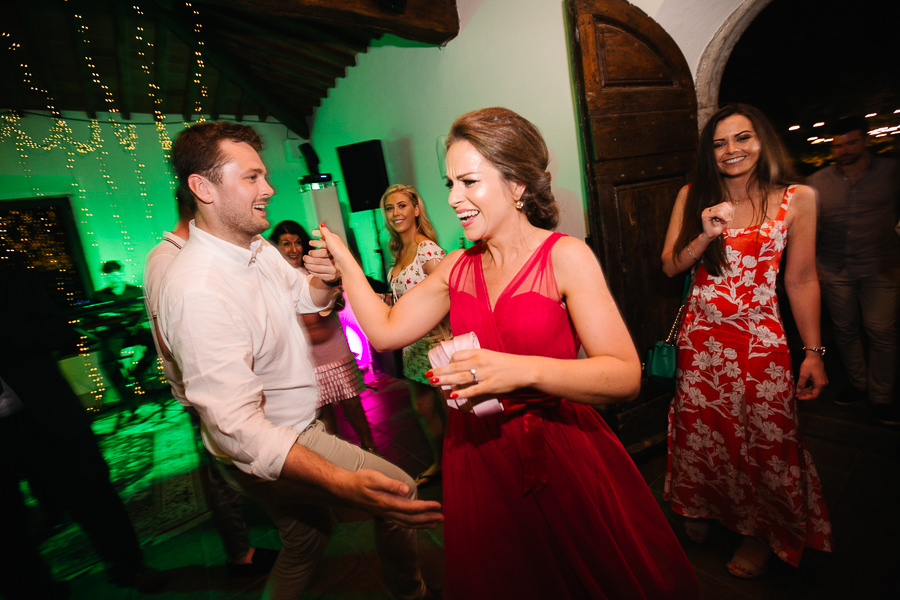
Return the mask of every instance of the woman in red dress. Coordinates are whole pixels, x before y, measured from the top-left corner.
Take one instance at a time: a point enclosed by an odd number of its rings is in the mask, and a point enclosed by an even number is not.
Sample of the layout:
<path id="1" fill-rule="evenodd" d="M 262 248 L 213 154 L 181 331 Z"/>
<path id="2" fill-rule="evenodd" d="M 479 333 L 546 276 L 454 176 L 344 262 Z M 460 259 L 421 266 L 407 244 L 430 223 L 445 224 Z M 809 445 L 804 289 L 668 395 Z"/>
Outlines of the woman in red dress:
<path id="1" fill-rule="evenodd" d="M 463 115 L 454 122 L 447 139 L 447 179 L 449 202 L 474 247 L 449 253 L 433 273 L 389 308 L 370 289 L 363 274 L 339 239 L 323 227 L 323 239 L 341 272 L 350 301 L 367 336 L 379 348 L 399 348 L 424 335 L 449 312 L 454 336 L 475 332 L 481 348 L 455 351 L 448 366 L 434 369 L 432 384 L 451 386 L 451 398 L 462 402 L 462 410 L 450 410 L 444 446 L 445 595 L 446 599 L 697 598 L 698 585 L 692 569 L 653 496 L 625 450 L 592 405 L 632 400 L 639 391 L 641 364 L 594 254 L 582 241 L 553 232 L 559 216 L 550 185 L 548 149 L 535 126 L 507 108 L 490 108 Z M 493 398 L 501 400 L 503 411 L 476 417 L 472 406 Z"/>
<path id="2" fill-rule="evenodd" d="M 787 157 L 771 124 L 755 107 L 734 104 L 717 111 L 701 133 L 696 182 L 680 190 L 673 209 L 662 256 L 664 272 L 670 277 L 696 267 L 696 274 L 678 339 L 677 390 L 669 414 L 669 459 L 664 493 L 676 512 L 686 517 L 685 530 L 694 542 L 704 542 L 712 519 L 745 537 L 726 567 L 737 578 L 762 576 L 772 553 L 795 567 L 805 547 L 831 551 L 831 529 L 819 479 L 799 431 L 796 401 L 817 398 L 826 384 L 820 333 L 820 296 L 815 264 L 816 205 L 813 189 L 790 184 Z M 795 386 L 789 351 L 777 303 L 776 282 L 783 251 L 786 255 L 784 284 L 805 352 Z"/>

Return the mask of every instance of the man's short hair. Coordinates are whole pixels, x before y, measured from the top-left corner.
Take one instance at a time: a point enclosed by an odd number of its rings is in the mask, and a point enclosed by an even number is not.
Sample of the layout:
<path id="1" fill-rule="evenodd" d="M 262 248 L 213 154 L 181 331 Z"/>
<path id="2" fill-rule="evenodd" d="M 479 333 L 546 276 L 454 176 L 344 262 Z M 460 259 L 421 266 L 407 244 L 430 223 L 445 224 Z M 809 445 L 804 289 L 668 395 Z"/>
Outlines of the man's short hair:
<path id="1" fill-rule="evenodd" d="M 104 262 L 101 269 L 102 273 L 106 274 L 122 270 L 122 266 L 121 263 L 115 260 L 112 260 Z"/>
<path id="2" fill-rule="evenodd" d="M 847 116 L 837 120 L 830 128 L 830 133 L 832 136 L 845 135 L 854 131 L 860 131 L 865 136 L 867 129 L 867 125 L 866 121 L 863 117 L 855 116 Z"/>
<path id="3" fill-rule="evenodd" d="M 188 178 L 193 174 L 200 174 L 215 183 L 221 182 L 221 170 L 227 160 L 220 146 L 220 142 L 224 140 L 248 144 L 257 152 L 262 149 L 262 139 L 252 127 L 223 121 L 196 123 L 182 131 L 178 136 L 171 149 L 171 159 L 179 185 L 179 192 L 192 211 L 196 211 L 197 201 L 188 184 Z"/>

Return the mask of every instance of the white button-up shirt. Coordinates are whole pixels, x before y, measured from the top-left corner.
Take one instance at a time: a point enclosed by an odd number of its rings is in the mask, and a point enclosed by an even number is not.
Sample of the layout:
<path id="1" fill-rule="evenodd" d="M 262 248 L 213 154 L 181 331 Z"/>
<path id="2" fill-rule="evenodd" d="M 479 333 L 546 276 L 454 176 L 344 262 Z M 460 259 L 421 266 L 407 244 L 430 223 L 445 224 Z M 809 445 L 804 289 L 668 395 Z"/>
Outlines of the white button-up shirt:
<path id="1" fill-rule="evenodd" d="M 321 310 L 310 298 L 309 280 L 288 264 L 275 247 L 259 237 L 246 249 L 216 237 L 191 224 L 188 241 L 168 269 L 162 283 L 158 316 L 161 333 L 182 373 L 186 401 L 201 415 L 203 441 L 212 454 L 248 473 L 270 481 L 278 478 L 288 453 L 300 433 L 314 420 L 318 393 L 307 341 L 296 315 Z"/>
<path id="2" fill-rule="evenodd" d="M 177 365 L 168 357 L 163 352 L 160 346 L 155 324 L 158 318 L 160 290 L 163 279 L 171 263 L 183 247 L 186 241 L 170 232 L 164 232 L 165 239 L 159 243 L 150 251 L 145 259 L 142 285 L 144 294 L 144 301 L 150 324 L 156 351 L 162 362 L 165 375 L 175 399 L 184 405 L 188 405 L 184 395 L 181 372 Z"/>

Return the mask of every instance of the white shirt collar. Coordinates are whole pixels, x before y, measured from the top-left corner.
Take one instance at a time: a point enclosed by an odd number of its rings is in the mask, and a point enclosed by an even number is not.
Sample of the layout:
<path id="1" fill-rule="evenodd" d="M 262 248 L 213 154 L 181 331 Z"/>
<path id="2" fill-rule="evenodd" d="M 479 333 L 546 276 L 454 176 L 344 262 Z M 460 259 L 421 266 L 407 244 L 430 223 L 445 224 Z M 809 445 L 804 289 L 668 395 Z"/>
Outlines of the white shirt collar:
<path id="1" fill-rule="evenodd" d="M 188 242 L 199 244 L 209 249 L 235 265 L 247 267 L 251 266 L 256 262 L 256 258 L 263 246 L 263 238 L 259 235 L 255 236 L 248 249 L 244 248 L 215 236 L 197 227 L 194 220 L 189 223 L 190 233 Z"/>

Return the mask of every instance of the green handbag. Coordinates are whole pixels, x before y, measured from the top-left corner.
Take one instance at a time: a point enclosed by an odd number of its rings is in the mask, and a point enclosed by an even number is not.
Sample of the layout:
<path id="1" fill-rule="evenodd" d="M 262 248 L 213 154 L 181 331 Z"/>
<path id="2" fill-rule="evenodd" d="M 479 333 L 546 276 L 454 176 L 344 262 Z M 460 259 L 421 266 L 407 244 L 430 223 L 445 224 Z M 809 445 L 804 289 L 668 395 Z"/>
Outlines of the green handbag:
<path id="1" fill-rule="evenodd" d="M 675 341 L 681 322 L 683 314 L 696 274 L 696 269 L 694 269 L 691 276 L 686 282 L 681 305 L 678 310 L 674 321 L 667 337 L 662 341 L 658 341 L 648 349 L 645 366 L 646 376 L 655 383 L 674 385 L 676 366 L 677 349 L 675 345 Z"/>

